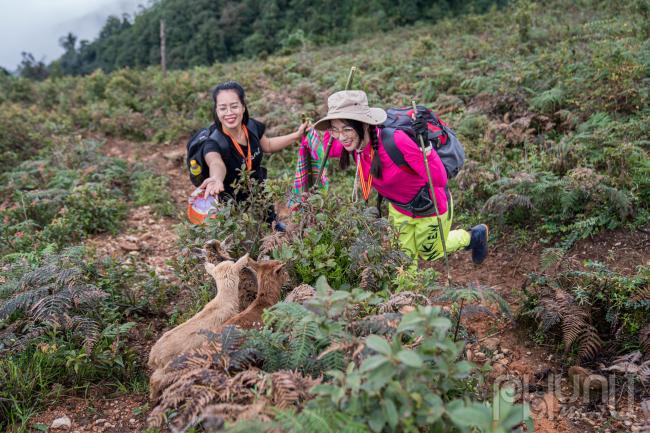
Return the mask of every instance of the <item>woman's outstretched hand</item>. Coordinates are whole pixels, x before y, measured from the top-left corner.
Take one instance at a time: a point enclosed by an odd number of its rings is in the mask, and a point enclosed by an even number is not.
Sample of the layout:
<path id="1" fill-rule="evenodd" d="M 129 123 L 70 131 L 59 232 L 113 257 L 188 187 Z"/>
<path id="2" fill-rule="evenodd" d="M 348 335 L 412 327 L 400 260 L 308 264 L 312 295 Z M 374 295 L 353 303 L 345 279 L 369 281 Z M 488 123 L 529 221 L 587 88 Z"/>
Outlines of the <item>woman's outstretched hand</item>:
<path id="1" fill-rule="evenodd" d="M 204 198 L 208 198 L 208 196 L 212 196 L 217 197 L 219 193 L 224 191 L 224 185 L 222 180 L 215 178 L 206 178 L 202 183 L 199 188 L 201 189 L 205 189 Z"/>

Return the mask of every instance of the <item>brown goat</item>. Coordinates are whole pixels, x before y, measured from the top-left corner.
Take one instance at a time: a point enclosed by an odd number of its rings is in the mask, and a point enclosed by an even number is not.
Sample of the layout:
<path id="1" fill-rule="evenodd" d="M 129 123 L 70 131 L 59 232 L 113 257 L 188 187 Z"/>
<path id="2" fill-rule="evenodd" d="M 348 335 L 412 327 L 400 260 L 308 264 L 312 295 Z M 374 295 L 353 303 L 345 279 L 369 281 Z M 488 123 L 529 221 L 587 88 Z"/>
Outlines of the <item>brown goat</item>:
<path id="1" fill-rule="evenodd" d="M 199 346 L 206 339 L 205 335 L 199 333 L 200 330 L 208 330 L 214 332 L 227 320 L 239 312 L 239 298 L 238 294 L 239 274 L 248 261 L 248 253 L 236 262 L 230 261 L 223 261 L 216 265 L 209 263 L 205 263 L 206 271 L 216 280 L 218 292 L 215 298 L 208 303 L 201 311 L 182 324 L 167 332 L 155 343 L 150 352 L 148 366 L 154 370 L 164 367 L 166 363 L 176 355 Z"/>
<path id="2" fill-rule="evenodd" d="M 281 289 L 283 285 L 288 279 L 288 274 L 283 270 L 284 263 L 273 260 L 267 261 L 257 262 L 254 266 L 257 276 L 257 283 L 258 289 L 256 298 L 246 309 L 225 322 L 222 327 L 228 325 L 233 325 L 248 329 L 262 327 L 262 314 L 265 308 L 269 308 L 279 302 L 281 295 Z"/>

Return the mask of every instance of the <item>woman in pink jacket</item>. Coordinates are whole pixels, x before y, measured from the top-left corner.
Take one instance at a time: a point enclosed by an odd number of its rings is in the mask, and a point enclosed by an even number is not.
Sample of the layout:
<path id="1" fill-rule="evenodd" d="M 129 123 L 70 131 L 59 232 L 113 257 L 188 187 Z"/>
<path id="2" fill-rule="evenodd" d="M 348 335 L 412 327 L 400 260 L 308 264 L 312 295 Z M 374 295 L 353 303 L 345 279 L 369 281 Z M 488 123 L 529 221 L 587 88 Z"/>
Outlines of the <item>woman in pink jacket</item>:
<path id="1" fill-rule="evenodd" d="M 439 236 L 438 223 L 428 187 L 428 180 L 422 152 L 416 143 L 402 130 L 394 130 L 394 141 L 409 168 L 405 169 L 396 165 L 386 151 L 382 142 L 381 131 L 377 126 L 382 124 L 387 118 L 385 110 L 369 107 L 366 94 L 362 91 L 340 91 L 328 97 L 328 115 L 313 125 L 316 129 L 328 132 L 341 143 L 343 160 L 352 152 L 356 164 L 363 197 L 367 201 L 371 188 L 390 201 L 389 218 L 392 224 L 399 232 L 399 239 L 403 249 L 414 259 L 434 260 L 443 256 L 442 242 Z M 427 158 L 433 182 L 435 195 L 444 233 L 447 253 L 463 249 L 472 250 L 472 260 L 479 265 L 487 256 L 488 227 L 482 223 L 469 230 L 450 230 L 453 216 L 453 203 L 446 192 L 447 176 L 443 164 L 435 151 L 430 151 Z M 338 154 L 338 149 L 332 149 L 332 155 Z"/>

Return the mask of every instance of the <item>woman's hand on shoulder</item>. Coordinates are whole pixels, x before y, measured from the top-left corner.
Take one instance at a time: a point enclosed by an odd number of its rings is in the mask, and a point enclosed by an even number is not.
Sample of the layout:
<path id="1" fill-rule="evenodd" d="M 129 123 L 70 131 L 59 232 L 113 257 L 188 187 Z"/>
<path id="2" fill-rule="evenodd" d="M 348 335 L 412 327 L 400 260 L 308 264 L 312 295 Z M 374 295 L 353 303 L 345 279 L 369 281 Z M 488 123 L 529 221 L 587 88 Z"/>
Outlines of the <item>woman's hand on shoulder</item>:
<path id="1" fill-rule="evenodd" d="M 310 126 L 310 122 L 308 121 L 304 121 L 299 127 L 297 132 L 298 134 L 298 141 L 300 141 L 300 140 L 305 133 L 305 132 Z"/>
<path id="2" fill-rule="evenodd" d="M 211 177 L 206 179 L 205 179 L 199 188 L 205 189 L 204 198 L 206 198 L 211 195 L 215 197 L 220 193 L 224 191 L 224 185 L 222 180 L 215 178 Z"/>

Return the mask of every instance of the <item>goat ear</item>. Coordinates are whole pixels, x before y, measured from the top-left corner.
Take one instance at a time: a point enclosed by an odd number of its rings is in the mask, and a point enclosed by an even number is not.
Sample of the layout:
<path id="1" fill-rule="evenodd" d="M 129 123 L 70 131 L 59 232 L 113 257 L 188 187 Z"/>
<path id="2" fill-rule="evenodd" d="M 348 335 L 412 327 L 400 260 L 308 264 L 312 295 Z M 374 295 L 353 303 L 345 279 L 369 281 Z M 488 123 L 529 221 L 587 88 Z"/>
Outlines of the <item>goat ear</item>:
<path id="1" fill-rule="evenodd" d="M 247 266 L 257 272 L 259 263 L 255 260 L 253 258 L 249 257 L 248 259 Z"/>
<path id="2" fill-rule="evenodd" d="M 207 262 L 205 262 L 204 265 L 206 272 L 211 275 L 214 276 L 215 266 L 214 264 Z"/>
<path id="3" fill-rule="evenodd" d="M 273 272 L 274 274 L 278 274 L 283 268 L 284 267 L 284 263 L 281 262 L 273 266 Z"/>
<path id="4" fill-rule="evenodd" d="M 239 259 L 237 261 L 234 265 L 234 269 L 238 272 L 242 270 L 248 263 L 249 259 L 249 254 L 247 253 Z"/>

